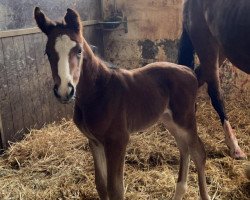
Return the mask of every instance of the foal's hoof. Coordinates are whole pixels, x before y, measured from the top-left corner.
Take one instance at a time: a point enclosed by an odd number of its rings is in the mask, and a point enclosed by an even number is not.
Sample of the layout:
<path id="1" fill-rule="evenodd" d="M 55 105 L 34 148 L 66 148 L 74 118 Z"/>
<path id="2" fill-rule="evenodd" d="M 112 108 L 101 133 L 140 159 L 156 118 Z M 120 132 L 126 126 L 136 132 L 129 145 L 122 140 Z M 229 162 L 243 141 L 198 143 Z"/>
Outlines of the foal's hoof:
<path id="1" fill-rule="evenodd" d="M 230 156 L 235 159 L 239 160 L 243 160 L 247 159 L 247 157 L 245 153 L 239 148 L 231 151 L 230 152 Z"/>

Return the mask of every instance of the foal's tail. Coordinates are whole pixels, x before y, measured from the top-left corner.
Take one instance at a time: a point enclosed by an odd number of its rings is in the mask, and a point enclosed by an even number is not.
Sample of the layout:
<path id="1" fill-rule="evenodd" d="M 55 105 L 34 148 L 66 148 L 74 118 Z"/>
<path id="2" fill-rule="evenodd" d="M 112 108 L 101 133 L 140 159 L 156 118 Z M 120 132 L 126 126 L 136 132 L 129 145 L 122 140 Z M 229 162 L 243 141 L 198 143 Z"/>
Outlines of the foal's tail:
<path id="1" fill-rule="evenodd" d="M 186 29 L 183 26 L 183 31 L 181 36 L 179 48 L 178 53 L 178 64 L 187 66 L 192 69 L 194 70 L 194 48 L 189 36 Z"/>

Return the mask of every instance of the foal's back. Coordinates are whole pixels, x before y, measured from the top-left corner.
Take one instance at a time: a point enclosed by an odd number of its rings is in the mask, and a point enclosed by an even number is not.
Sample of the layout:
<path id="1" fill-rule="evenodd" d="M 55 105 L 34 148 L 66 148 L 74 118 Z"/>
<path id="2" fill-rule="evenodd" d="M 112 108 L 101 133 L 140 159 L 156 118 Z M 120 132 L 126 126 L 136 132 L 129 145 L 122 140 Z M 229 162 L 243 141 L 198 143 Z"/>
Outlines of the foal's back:
<path id="1" fill-rule="evenodd" d="M 127 119 L 128 127 L 130 131 L 136 131 L 151 125 L 157 121 L 167 109 L 174 113 L 174 117 L 178 121 L 183 110 L 193 109 L 197 90 L 197 81 L 192 71 L 187 67 L 166 62 L 155 62 L 144 67 L 130 71 L 124 70 L 116 70 L 113 72 L 120 83 L 123 92 L 120 93 L 122 102 L 121 105 L 125 110 L 125 114 Z"/>

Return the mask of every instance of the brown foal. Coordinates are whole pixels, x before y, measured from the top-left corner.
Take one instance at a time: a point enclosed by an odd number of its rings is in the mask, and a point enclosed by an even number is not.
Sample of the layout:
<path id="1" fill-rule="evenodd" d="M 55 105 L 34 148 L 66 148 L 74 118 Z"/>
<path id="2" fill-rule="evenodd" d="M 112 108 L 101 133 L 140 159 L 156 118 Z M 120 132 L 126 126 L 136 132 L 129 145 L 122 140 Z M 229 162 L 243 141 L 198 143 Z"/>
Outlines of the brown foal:
<path id="1" fill-rule="evenodd" d="M 159 62 L 150 64 L 142 68 L 133 70 L 114 69 L 107 67 L 105 63 L 95 56 L 82 34 L 82 27 L 79 15 L 74 10 L 68 9 L 63 21 L 61 23 L 50 20 L 41 12 L 39 8 L 35 8 L 34 16 L 39 27 L 46 35 L 48 39 L 46 47 L 46 51 L 51 66 L 53 78 L 55 83 L 54 92 L 60 102 L 65 103 L 75 99 L 74 117 L 73 118 L 76 125 L 88 138 L 95 165 L 95 181 L 97 190 L 99 195 L 102 200 L 120 200 L 124 199 L 124 190 L 123 177 L 125 153 L 129 139 L 130 133 L 143 129 L 159 121 L 162 122 L 175 138 L 180 152 L 180 166 L 178 179 L 174 199 L 182 199 L 186 191 L 189 160 L 189 155 L 197 167 L 200 193 L 202 199 L 209 199 L 206 186 L 205 173 L 205 163 L 206 157 L 203 144 L 197 134 L 195 114 L 195 103 L 198 84 L 193 72 L 188 67 L 165 62 Z"/>

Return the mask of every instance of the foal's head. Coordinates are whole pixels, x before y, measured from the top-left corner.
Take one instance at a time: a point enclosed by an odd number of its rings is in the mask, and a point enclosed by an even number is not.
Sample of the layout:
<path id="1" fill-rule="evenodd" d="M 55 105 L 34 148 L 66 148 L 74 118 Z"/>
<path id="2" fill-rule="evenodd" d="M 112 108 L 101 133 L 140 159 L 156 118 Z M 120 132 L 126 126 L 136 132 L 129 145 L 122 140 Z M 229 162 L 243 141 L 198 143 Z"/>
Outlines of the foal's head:
<path id="1" fill-rule="evenodd" d="M 46 34 L 48 39 L 47 41 L 45 53 L 47 54 L 51 67 L 53 79 L 54 79 L 54 94 L 62 103 L 66 103 L 74 99 L 76 88 L 75 90 L 77 84 L 79 80 L 81 68 L 83 57 L 83 46 L 82 27 L 79 15 L 73 9 L 68 9 L 63 21 L 61 23 L 50 20 L 37 6 L 34 11 L 35 19 L 39 28 Z"/>

